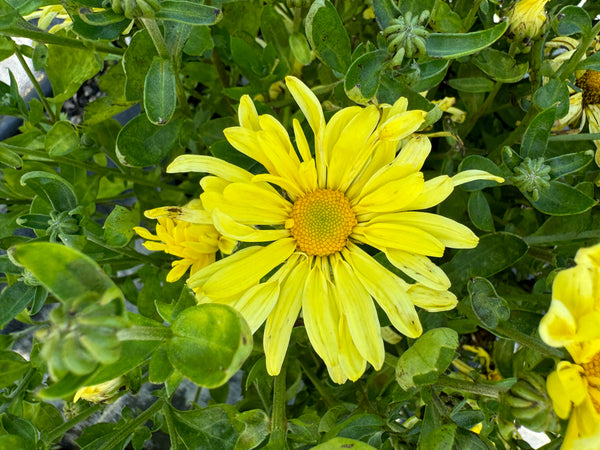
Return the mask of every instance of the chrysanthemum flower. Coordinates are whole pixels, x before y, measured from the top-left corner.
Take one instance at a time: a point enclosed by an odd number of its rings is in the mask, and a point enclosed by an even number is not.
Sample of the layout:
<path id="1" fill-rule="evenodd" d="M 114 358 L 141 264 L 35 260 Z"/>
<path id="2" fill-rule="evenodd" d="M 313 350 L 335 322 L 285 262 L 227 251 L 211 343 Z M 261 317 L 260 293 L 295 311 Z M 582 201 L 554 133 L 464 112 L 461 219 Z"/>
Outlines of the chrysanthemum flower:
<path id="1" fill-rule="evenodd" d="M 456 297 L 448 291 L 450 280 L 427 256 L 442 257 L 445 247 L 473 248 L 479 239 L 465 226 L 436 214 L 416 211 L 437 205 L 451 193 L 456 185 L 477 179 L 503 180 L 481 171 L 464 172 L 452 178 L 443 175 L 426 182 L 420 169 L 431 148 L 426 136 L 409 137 L 424 123 L 425 111 L 407 111 L 407 99 L 401 98 L 393 105 L 343 108 L 326 123 L 320 103 L 311 90 L 295 77 L 286 77 L 287 87 L 305 115 L 314 134 L 314 155 L 298 120 L 293 121 L 296 151 L 285 128 L 272 115 L 258 115 L 251 98 L 243 96 L 239 109 L 240 126 L 224 130 L 226 138 L 238 150 L 262 164 L 268 173 L 255 175 L 217 158 L 193 155 L 181 155 L 167 168 L 169 172 L 201 172 L 212 174 L 201 179 L 203 205 L 211 214 L 216 229 L 224 235 L 249 244 L 241 250 L 199 271 L 188 280 L 188 285 L 196 290 L 198 301 L 226 303 L 240 311 L 254 332 L 266 321 L 263 341 L 269 374 L 279 373 L 287 348 L 292 328 L 300 311 L 312 346 L 326 364 L 331 378 L 338 383 L 359 378 L 369 362 L 378 370 L 384 362 L 384 349 L 374 299 L 399 331 L 413 339 L 423 333 L 415 305 L 431 311 L 448 310 L 456 305 Z M 410 284 L 383 267 L 359 243 L 382 250 L 394 265 L 417 282 Z M 400 152 L 396 154 L 402 139 L 407 139 Z"/>
<path id="2" fill-rule="evenodd" d="M 134 231 L 141 237 L 147 240 L 143 245 L 150 251 L 161 251 L 182 258 L 172 262 L 172 268 L 165 279 L 169 282 L 174 282 L 178 280 L 190 269 L 190 276 L 215 261 L 215 254 L 219 250 L 226 254 L 230 254 L 236 245 L 235 241 L 221 235 L 212 225 L 193 223 L 180 219 L 172 219 L 162 215 L 164 208 L 157 208 L 144 213 L 149 218 L 157 218 L 156 235 L 154 235 L 143 227 L 134 227 Z M 197 221 L 199 216 L 207 217 L 200 200 L 196 200 L 188 204 L 186 208 L 190 217 Z M 176 206 L 168 208 L 173 212 L 180 211 Z"/>
<path id="3" fill-rule="evenodd" d="M 550 0 L 518 0 L 512 9 L 509 14 L 509 24 L 511 32 L 518 38 L 522 40 L 526 38 L 533 39 L 539 35 L 547 19 L 545 8 L 545 4 Z"/>
<path id="4" fill-rule="evenodd" d="M 553 402 L 554 409 L 559 417 L 565 419 L 570 417 L 562 448 L 566 450 L 573 449 L 600 449 L 600 329 L 598 325 L 600 318 L 600 244 L 590 248 L 580 249 L 575 258 L 576 266 L 559 272 L 553 283 L 552 302 L 546 315 L 542 318 L 539 328 L 540 335 L 547 344 L 557 347 L 565 346 L 575 362 L 561 361 L 557 366 L 557 370 L 547 378 L 547 390 Z"/>

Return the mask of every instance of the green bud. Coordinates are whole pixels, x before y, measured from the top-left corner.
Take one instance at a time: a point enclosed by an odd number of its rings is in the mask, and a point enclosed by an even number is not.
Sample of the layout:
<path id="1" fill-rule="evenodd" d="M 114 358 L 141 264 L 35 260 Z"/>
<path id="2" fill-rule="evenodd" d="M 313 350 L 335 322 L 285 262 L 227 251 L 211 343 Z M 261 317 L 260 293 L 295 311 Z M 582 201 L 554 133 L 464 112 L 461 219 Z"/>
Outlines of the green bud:
<path id="1" fill-rule="evenodd" d="M 521 190 L 525 192 L 531 192 L 534 200 L 539 199 L 539 192 L 549 187 L 551 167 L 545 164 L 545 160 L 542 158 L 532 159 L 528 157 L 523 160 L 520 164 L 513 169 L 514 176 L 510 177 L 510 181 Z"/>
<path id="2" fill-rule="evenodd" d="M 389 25 L 383 32 L 388 44 L 388 51 L 393 54 L 392 58 L 394 65 L 399 66 L 404 57 L 415 58 L 425 54 L 425 41 L 429 34 L 429 32 L 424 25 L 429 17 L 429 11 L 423 11 L 420 16 L 415 16 L 409 11 L 404 15 L 392 20 Z"/>

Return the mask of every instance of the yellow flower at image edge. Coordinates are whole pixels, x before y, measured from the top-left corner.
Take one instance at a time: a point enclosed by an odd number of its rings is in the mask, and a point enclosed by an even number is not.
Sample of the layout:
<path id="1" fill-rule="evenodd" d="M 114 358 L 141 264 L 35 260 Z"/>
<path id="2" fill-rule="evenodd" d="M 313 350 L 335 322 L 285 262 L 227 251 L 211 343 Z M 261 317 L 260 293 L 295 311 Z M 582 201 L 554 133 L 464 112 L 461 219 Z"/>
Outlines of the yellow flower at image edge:
<path id="1" fill-rule="evenodd" d="M 399 331 L 413 339 L 423 333 L 415 305 L 431 311 L 448 310 L 456 305 L 456 297 L 448 291 L 450 280 L 427 256 L 441 257 L 446 247 L 473 248 L 479 240 L 468 228 L 452 220 L 430 213 L 416 211 L 437 205 L 451 193 L 456 185 L 479 179 L 504 181 L 483 171 L 465 171 L 453 177 L 440 176 L 426 182 L 420 169 L 431 149 L 430 141 L 424 136 L 409 137 L 424 123 L 425 111 L 407 111 L 407 99 L 401 98 L 393 105 L 343 108 L 326 123 L 320 103 L 311 90 L 295 77 L 286 77 L 287 87 L 305 115 L 314 135 L 314 154 L 298 121 L 292 121 L 297 152 L 285 128 L 272 115 L 258 115 L 250 97 L 242 97 L 238 113 L 240 126 L 224 129 L 224 135 L 235 148 L 263 165 L 268 173 L 255 175 L 229 163 L 209 156 L 185 155 L 179 157 L 167 168 L 169 172 L 203 172 L 201 200 L 217 230 L 225 236 L 249 244 L 231 255 L 196 272 L 188 281 L 199 302 L 216 302 L 230 305 L 240 311 L 254 332 L 266 321 L 263 342 L 269 375 L 278 375 L 284 359 L 293 326 L 300 311 L 312 346 L 326 364 L 332 380 L 339 383 L 360 378 L 368 362 L 378 370 L 383 365 L 384 349 L 374 299 Z M 381 250 L 394 265 L 417 282 L 411 285 L 383 267 L 356 243 L 366 244 Z M 186 207 L 176 214 L 162 207 L 162 214 L 173 218 L 187 217 Z M 397 149 L 402 139 L 408 140 L 397 155 Z"/>
<path id="2" fill-rule="evenodd" d="M 178 219 L 172 219 L 161 215 L 163 208 L 146 211 L 145 215 L 150 218 L 157 218 L 156 235 L 141 227 L 134 227 L 134 231 L 141 237 L 147 241 L 143 245 L 150 251 L 161 251 L 176 256 L 182 259 L 173 261 L 171 270 L 168 274 L 166 280 L 171 283 L 179 280 L 190 268 L 190 276 L 215 261 L 216 252 L 220 249 L 223 253 L 230 254 L 237 242 L 222 236 L 211 224 L 197 224 Z M 186 209 L 193 220 L 198 220 L 198 217 L 207 217 L 200 201 L 196 200 L 187 205 Z M 171 213 L 181 210 L 176 207 L 170 207 Z M 158 215 L 153 211 L 159 211 Z"/>
<path id="3" fill-rule="evenodd" d="M 519 39 L 534 39 L 539 35 L 547 19 L 545 7 L 549 0 L 518 0 L 512 9 L 509 14 L 509 24 L 511 32 Z"/>
<path id="4" fill-rule="evenodd" d="M 566 450 L 571 449 L 600 449 L 600 330 L 598 326 L 600 320 L 600 244 L 589 248 L 580 249 L 575 258 L 576 266 L 559 272 L 553 283 L 552 301 L 548 312 L 541 320 L 539 329 L 540 335 L 547 344 L 557 347 L 566 347 L 575 363 L 560 361 L 556 370 L 547 378 L 547 388 L 557 415 L 564 419 L 570 418 L 562 448 Z"/>

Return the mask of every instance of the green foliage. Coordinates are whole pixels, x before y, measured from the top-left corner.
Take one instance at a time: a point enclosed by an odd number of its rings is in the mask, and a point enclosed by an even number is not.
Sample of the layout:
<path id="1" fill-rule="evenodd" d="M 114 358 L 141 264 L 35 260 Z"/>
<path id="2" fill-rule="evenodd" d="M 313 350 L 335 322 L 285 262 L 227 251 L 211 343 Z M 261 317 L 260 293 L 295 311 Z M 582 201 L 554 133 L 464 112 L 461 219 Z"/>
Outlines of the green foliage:
<path id="1" fill-rule="evenodd" d="M 583 70 L 600 71 L 600 55 L 594 43 L 599 31 L 597 1 L 576 7 L 573 0 L 554 0 L 546 5 L 547 21 L 534 37 L 520 40 L 507 20 L 514 2 L 417 0 L 111 0 L 0 0 L 0 66 L 9 59 L 44 70 L 53 92 L 44 94 L 36 71 L 25 86 L 12 72 L 0 86 L 0 114 L 18 119 L 18 129 L 0 144 L 0 448 L 47 450 L 58 446 L 68 431 L 82 449 L 131 448 L 166 445 L 176 449 L 373 449 L 531 448 L 517 435 L 519 425 L 547 434 L 556 449 L 568 425 L 553 414 L 545 380 L 567 353 L 544 345 L 535 331 L 550 302 L 555 273 L 572 265 L 576 250 L 599 242 L 597 142 L 596 119 L 577 109 L 577 92 L 584 90 L 584 109 L 595 99 L 581 80 Z M 237 150 L 225 139 L 224 128 L 238 125 L 238 103 L 243 94 L 252 97 L 259 113 L 273 115 L 291 134 L 296 118 L 314 150 L 314 136 L 285 86 L 285 76 L 299 77 L 321 101 L 327 121 L 346 106 L 393 104 L 401 97 L 428 115 L 417 133 L 429 136 L 433 148 L 422 169 L 426 180 L 480 170 L 505 178 L 504 184 L 482 179 L 458 185 L 434 211 L 471 229 L 480 239 L 476 248 L 451 249 L 432 261 L 447 274 L 458 305 L 449 311 L 417 309 L 424 331 L 417 339 L 401 337 L 380 313 L 386 361 L 378 371 L 370 367 L 358 381 L 335 386 L 310 344 L 301 315 L 294 325 L 281 375 L 267 374 L 263 326 L 253 333 L 239 312 L 226 305 L 205 302 L 180 280 L 166 281 L 183 256 L 171 246 L 166 252 L 146 252 L 133 227 L 142 226 L 154 234 L 156 222 L 141 213 L 165 205 L 185 205 L 200 195 L 202 174 L 167 173 L 166 168 L 180 154 L 211 155 L 259 175 L 265 168 Z M 96 412 L 119 395 L 128 398 L 153 383 L 152 404 L 143 410 L 125 408 L 116 422 L 97 423 Z M 87 397 L 81 389 L 116 380 L 117 385 L 105 400 Z M 190 382 L 198 387 L 183 406 L 173 400 Z M 37 9 L 65 7 L 62 27 L 50 28 L 54 11 Z M 375 260 L 413 283 L 380 253 Z M 38 99 L 25 95 L 27 88 L 36 90 Z M 198 399 L 210 394 L 208 405 Z"/>

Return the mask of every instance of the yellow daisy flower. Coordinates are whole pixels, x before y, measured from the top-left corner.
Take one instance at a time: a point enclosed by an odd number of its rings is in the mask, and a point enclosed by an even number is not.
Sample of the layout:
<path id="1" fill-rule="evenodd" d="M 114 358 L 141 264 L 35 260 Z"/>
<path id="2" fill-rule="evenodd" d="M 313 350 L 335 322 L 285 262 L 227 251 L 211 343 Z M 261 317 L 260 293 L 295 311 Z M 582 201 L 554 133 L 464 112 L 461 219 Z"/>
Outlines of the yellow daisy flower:
<path id="1" fill-rule="evenodd" d="M 235 241 L 223 236 L 210 224 L 200 224 L 162 216 L 162 211 L 167 208 L 173 213 L 182 209 L 177 207 L 151 209 L 145 212 L 147 218 L 157 218 L 156 235 L 141 227 L 134 227 L 134 231 L 141 237 L 147 240 L 143 245 L 150 251 L 161 251 L 182 258 L 172 262 L 172 268 L 165 279 L 169 282 L 174 282 L 180 279 L 189 268 L 191 275 L 215 261 L 215 255 L 218 250 L 230 255 L 236 245 Z M 189 212 L 190 217 L 195 218 L 206 214 L 202 207 L 200 200 L 194 200 L 185 207 Z"/>
<path id="2" fill-rule="evenodd" d="M 557 415 L 563 419 L 570 418 L 563 444 L 562 449 L 600 449 L 600 329 L 598 325 L 600 321 L 600 244 L 589 248 L 580 249 L 575 258 L 576 266 L 562 271 L 556 277 L 553 283 L 552 302 L 546 315 L 542 318 L 539 328 L 540 335 L 547 344 L 557 347 L 565 346 L 575 362 L 559 361 L 556 371 L 547 378 L 547 388 Z"/>
<path id="3" fill-rule="evenodd" d="M 545 9 L 545 5 L 550 0 L 518 0 L 510 12 L 508 20 L 511 32 L 520 40 L 526 39 L 534 39 L 539 35 L 547 19 Z"/>
<path id="4" fill-rule="evenodd" d="M 314 134 L 314 156 L 299 122 L 294 118 L 293 125 L 297 153 L 285 128 L 272 116 L 258 114 L 249 96 L 242 97 L 238 113 L 240 126 L 224 129 L 225 136 L 236 149 L 262 164 L 268 173 L 255 175 L 218 158 L 184 154 L 167 167 L 169 172 L 201 172 L 211 174 L 200 181 L 204 191 L 200 196 L 217 230 L 229 238 L 249 243 L 245 248 L 199 271 L 188 279 L 188 285 L 196 290 L 198 301 L 227 303 L 240 311 L 254 332 L 266 321 L 263 341 L 269 374 L 278 375 L 284 359 L 292 328 L 301 310 L 308 336 L 315 350 L 326 364 L 331 378 L 338 383 L 358 379 L 365 370 L 367 361 L 379 370 L 384 362 L 384 347 L 374 299 L 399 331 L 413 339 L 423 333 L 415 305 L 431 311 L 447 310 L 456 306 L 456 297 L 448 291 L 450 280 L 427 256 L 443 256 L 445 247 L 473 248 L 479 240 L 468 228 L 452 220 L 430 213 L 416 211 L 437 205 L 451 193 L 456 185 L 477 179 L 504 180 L 481 171 L 462 172 L 454 177 L 440 176 L 426 182 L 420 169 L 432 146 L 426 136 L 409 137 L 423 124 L 425 111 L 407 111 L 407 99 L 401 98 L 393 105 L 343 108 L 326 123 L 320 103 L 314 93 L 297 78 L 286 77 L 287 87 L 305 115 Z M 356 244 L 366 244 L 383 251 L 392 263 L 417 282 L 410 284 L 383 267 L 365 250 Z M 398 154 L 397 150 L 402 139 L 408 139 Z"/>

